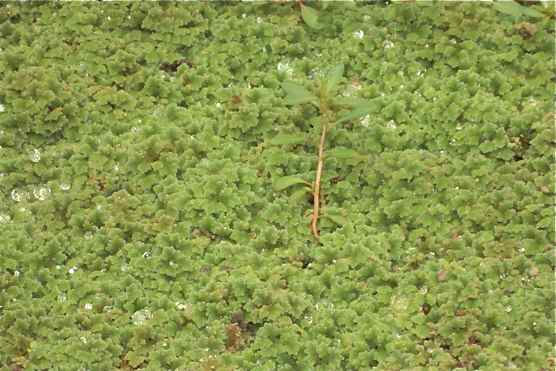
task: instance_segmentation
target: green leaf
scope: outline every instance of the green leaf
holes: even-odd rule
[[[328,209],[323,215],[323,217],[325,217],[329,219],[335,223],[339,225],[344,225],[348,223],[348,219],[347,218],[344,214],[346,212],[342,212],[342,210],[332,209]]]
[[[131,351],[127,353],[126,357],[128,362],[131,367],[136,368],[140,366],[146,359],[146,358],[137,351]]]
[[[317,98],[306,89],[302,86],[291,82],[283,82],[282,87],[285,91],[287,95],[285,99],[287,105],[292,105],[305,103],[312,102],[316,102]]]
[[[374,108],[374,107],[368,104],[365,105],[353,107],[355,108],[352,111],[348,112],[340,117],[340,119],[335,123],[337,124],[341,123],[357,118],[362,117],[372,112]]]
[[[309,187],[304,187],[292,193],[291,198],[296,201],[301,201],[305,200],[307,194],[312,192],[312,189]]]
[[[305,5],[301,5],[301,11],[302,17],[305,23],[310,27],[314,29],[318,29],[322,27],[321,26],[318,21],[319,14],[316,10],[310,7]]]
[[[528,7],[522,6],[523,10],[523,14],[524,14],[527,16],[535,18],[544,18],[545,16],[543,13],[536,10],[530,7]]]
[[[278,135],[271,139],[269,143],[272,145],[281,145],[300,144],[305,142],[305,139],[303,135],[297,134],[278,134]]]
[[[500,2],[496,2],[492,5],[494,9],[502,13],[516,17],[518,17],[522,16],[523,12],[522,11],[521,6],[513,1],[505,1],[501,2],[499,1]]]
[[[539,18],[543,18],[545,16],[540,12],[539,12],[534,9],[527,7],[521,5],[514,1],[498,1],[493,4],[494,9],[500,12],[517,18],[521,17],[525,15],[531,17]]]
[[[326,82],[328,89],[328,91],[332,91],[336,88],[344,73],[344,66],[343,64],[339,64],[330,70],[326,78]]]
[[[294,176],[285,176],[276,180],[274,184],[274,189],[277,191],[281,191],[287,188],[297,184],[301,184],[312,185],[301,178]]]
[[[366,160],[368,156],[362,155],[353,149],[342,147],[337,147],[327,151],[326,155],[329,157],[334,157],[340,159]]]
[[[362,99],[363,98],[351,97],[345,97],[342,96],[334,98],[334,102],[335,104],[340,106],[351,107],[364,106],[369,104],[368,100]]]

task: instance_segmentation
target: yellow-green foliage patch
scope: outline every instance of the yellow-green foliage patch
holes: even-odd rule
[[[3,2],[0,9],[0,364],[6,370],[467,370],[552,370],[554,359],[554,10],[551,6],[469,2],[362,2],[300,3],[149,2],[83,3]],[[321,189],[320,243],[314,240],[309,227],[312,196],[303,188],[314,181],[321,125],[318,108],[310,104],[288,105],[284,81],[308,88],[339,63],[346,67],[337,82],[340,96],[360,109],[337,111],[341,122],[327,134]]]

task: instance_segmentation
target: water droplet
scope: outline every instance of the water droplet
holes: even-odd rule
[[[189,308],[189,304],[179,303],[181,302],[176,302],[176,306],[178,310],[185,310]]]
[[[71,267],[68,271],[69,274],[74,274],[77,270],[78,269],[75,265],[74,267]]]
[[[364,36],[364,32],[361,30],[357,31],[356,30],[353,34],[354,37],[358,39],[362,39]]]
[[[387,124],[386,126],[391,129],[393,129],[397,128],[397,127],[396,123],[392,120],[390,120]]]
[[[383,46],[385,49],[389,49],[394,47],[394,43],[389,40],[385,40],[383,44]]]
[[[148,320],[152,319],[153,317],[152,313],[147,309],[143,309],[135,312],[132,316],[132,320],[135,325],[139,325],[143,323]]]
[[[150,252],[146,251],[147,252],[144,252],[142,256],[144,257],[142,258],[150,258],[151,255]]]
[[[39,162],[41,158],[41,154],[39,150],[38,149],[34,149],[31,153],[29,157],[31,161],[35,163]]]
[[[43,201],[48,198],[51,192],[51,189],[48,187],[39,187],[41,188],[36,188],[33,190],[33,194],[36,199]]]
[[[5,224],[10,222],[11,221],[11,217],[9,215],[5,214],[0,214],[0,224]]]
[[[13,201],[18,202],[20,202],[26,198],[24,192],[20,192],[16,189],[13,189],[11,193],[11,197]]]
[[[278,73],[279,72],[283,72],[289,75],[290,75],[293,73],[293,69],[290,67],[289,63],[285,62],[284,63],[280,62],[279,62],[277,66]]]
[[[60,185],[60,189],[64,191],[66,191],[70,190],[71,186],[69,183],[61,183]]]
[[[93,309],[93,305],[90,303],[86,303],[84,306],[85,310],[91,310]]]

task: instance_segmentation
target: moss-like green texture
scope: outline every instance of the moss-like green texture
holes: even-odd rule
[[[9,3],[0,4],[0,366],[7,370],[412,370],[546,370],[554,368],[554,218],[553,205],[554,39],[552,9],[533,5],[547,17],[516,19],[484,3],[393,4],[336,2],[320,10],[320,31],[307,27],[295,3]],[[308,105],[286,107],[280,82],[288,80],[309,86],[320,73],[339,63],[345,63],[344,93],[373,102],[375,109],[368,117],[347,122],[331,131],[326,145],[329,150],[346,148],[365,156],[356,160],[327,156],[322,183],[324,199],[320,244],[315,242],[308,227],[311,201],[295,187],[277,193],[272,186],[280,176],[297,176],[313,182],[320,128],[316,109]],[[291,144],[276,144],[277,134],[300,137]]]

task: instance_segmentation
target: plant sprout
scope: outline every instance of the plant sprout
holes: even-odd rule
[[[327,132],[343,122],[367,115],[371,110],[369,103],[356,98],[341,97],[337,92],[344,73],[344,65],[340,64],[331,69],[323,78],[318,81],[311,91],[300,85],[292,82],[283,82],[282,87],[286,93],[286,105],[313,104],[319,109],[321,135],[319,140],[315,178],[313,185],[295,176],[286,176],[276,180],[275,189],[282,190],[296,184],[308,184],[313,195],[313,209],[310,227],[313,235],[318,241],[319,237],[318,222],[322,197],[321,190],[321,182],[324,166],[324,154]],[[354,150],[344,149],[339,157],[350,158],[360,158],[363,157]],[[338,112],[347,107],[352,109],[345,114],[338,118]]]

